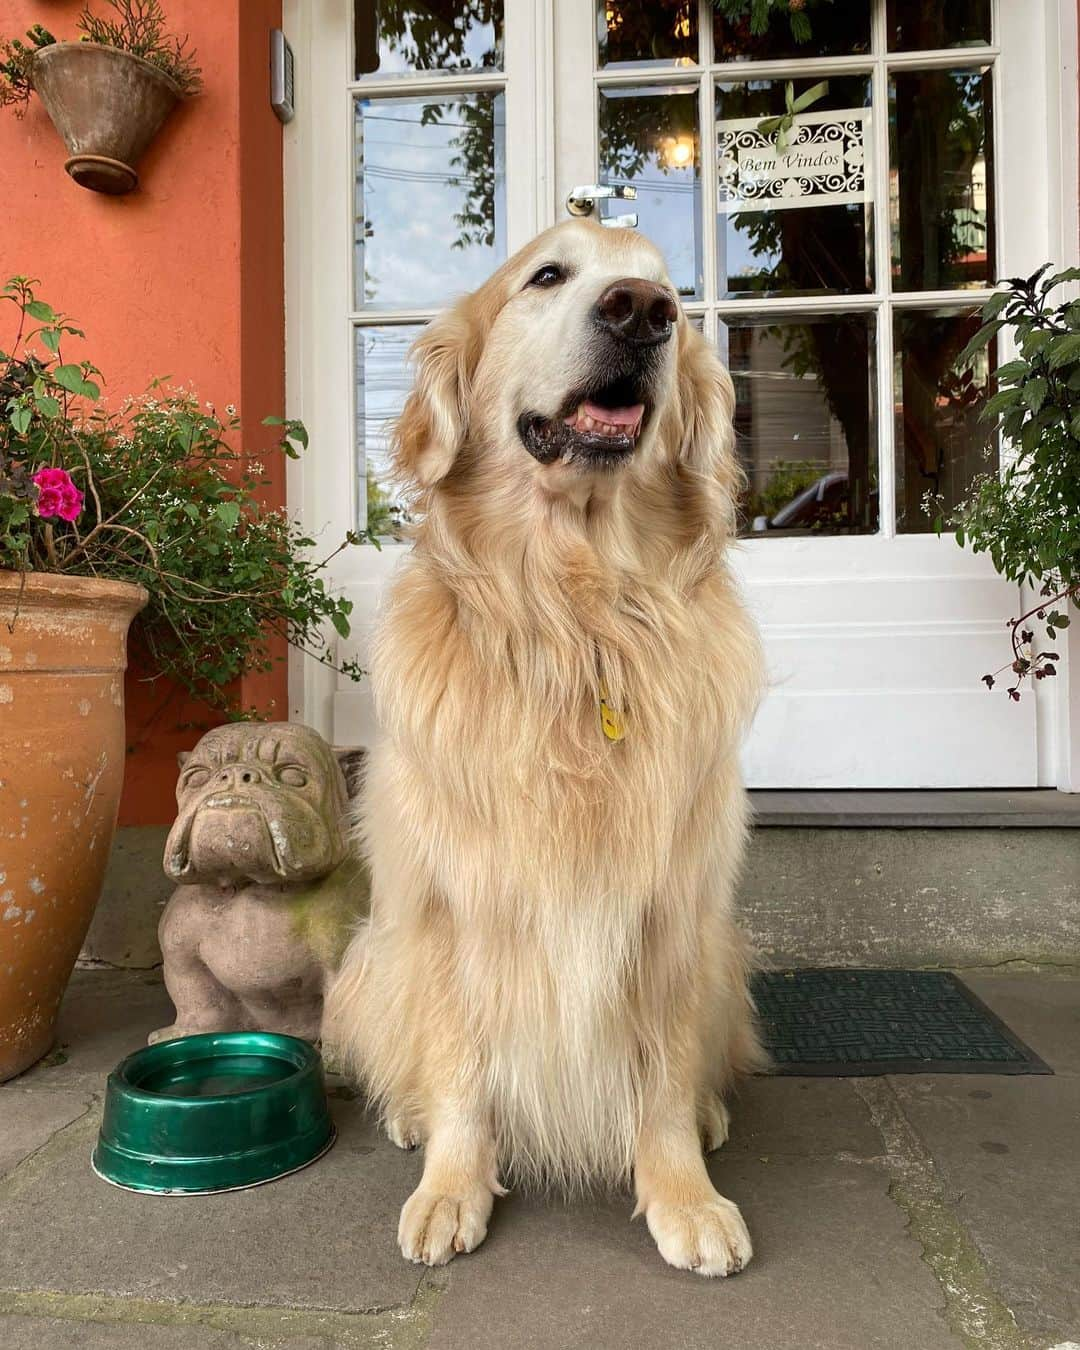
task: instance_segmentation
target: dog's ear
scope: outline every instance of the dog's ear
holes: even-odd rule
[[[735,455],[733,418],[735,398],[731,377],[706,338],[688,323],[682,323],[679,330],[678,388],[679,436],[679,463],[715,485],[724,496],[725,525],[733,526],[737,496],[744,477]]]
[[[480,337],[476,330],[473,297],[468,297],[433,321],[415,342],[411,353],[416,369],[415,383],[394,429],[393,443],[396,471],[402,479],[427,489],[447,475],[467,434],[470,383],[480,348]]]

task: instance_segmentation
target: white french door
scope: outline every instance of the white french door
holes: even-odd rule
[[[707,0],[407,0],[385,3],[293,0],[285,17],[299,60],[299,118],[287,136],[290,410],[308,420],[314,450],[291,482],[292,503],[325,541],[371,517],[392,536],[394,503],[383,495],[385,427],[409,387],[404,351],[426,320],[544,226],[564,217],[571,189],[587,184],[636,189],[636,199],[597,199],[602,218],[630,215],[664,250],[688,314],[718,346],[736,381],[738,448],[749,478],[737,567],[764,632],[770,684],[745,756],[752,787],[1024,786],[1061,781],[1069,683],[1009,705],[986,694],[979,677],[1002,662],[1004,625],[1018,598],[987,563],[934,534],[921,502],[927,492],[953,505],[977,471],[993,471],[977,420],[996,354],[956,365],[993,278],[1068,257],[1061,224],[1076,174],[1063,148],[1059,24],[1069,31],[1069,0],[968,0],[948,7],[926,0],[843,0],[806,9],[812,36],[796,44],[783,14],[763,36],[718,18]],[[294,668],[292,711],[343,743],[369,740],[373,722],[366,688],[299,661]],[[340,654],[363,656],[367,626],[402,545],[343,553],[333,579],[355,602],[356,631]],[[825,81],[785,132],[794,144],[786,157],[759,123]]]

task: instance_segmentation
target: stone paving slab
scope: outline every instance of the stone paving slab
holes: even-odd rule
[[[93,1175],[88,1162],[100,1117],[98,1109],[55,1139],[47,1155],[37,1154],[0,1185],[0,1219],[6,1251],[0,1266],[0,1291],[46,1290],[235,1305],[272,1303],[292,1307],[364,1311],[411,1303],[420,1281],[420,1270],[402,1260],[392,1239],[402,1198],[419,1178],[420,1157],[403,1154],[378,1134],[357,1103],[334,1102],[339,1138],[332,1150],[313,1167],[260,1188],[200,1197],[145,1196],[113,1188]]]
[[[777,1077],[756,1078],[743,1085],[732,1104],[731,1136],[717,1157],[725,1159],[738,1152],[767,1157],[848,1154],[871,1157],[881,1152],[881,1140],[861,1099],[856,1094],[849,1079]]]
[[[1074,974],[1054,973],[1031,973],[960,971],[960,978],[1025,1041],[1038,1053],[1057,1075],[1080,1074],[1080,979]]]
[[[8,1085],[0,1095],[0,1177],[36,1150],[45,1145],[54,1134],[87,1112],[91,1104],[91,1093],[72,1090],[45,1090],[22,1086],[22,1079]]]
[[[615,1347],[625,1350],[711,1350],[724,1346],[755,1350],[962,1350],[943,1319],[944,1297],[915,1245],[905,1235],[905,1218],[887,1197],[887,1179],[873,1166],[814,1159],[765,1164],[743,1156],[724,1161],[722,1152],[711,1170],[721,1191],[740,1204],[755,1240],[756,1258],[742,1275],[711,1281],[664,1265],[642,1220],[629,1223],[627,1202],[567,1208],[513,1198],[498,1203],[488,1242],[469,1258],[455,1262],[448,1291],[440,1301],[429,1350],[545,1350],[561,1347]]]
[[[957,1302],[951,1274],[919,1245],[935,1224],[916,1225],[896,1186],[906,1167],[900,1129],[882,1135],[882,1109],[911,1124],[911,1165],[937,1171],[914,1200],[939,1206],[943,1233],[966,1225],[971,1251],[984,1260],[983,1281],[1018,1314],[1019,1331],[967,1342],[991,1350],[1042,1350],[1079,1339],[1080,1309],[1074,1295],[1080,1081],[1080,979],[965,973],[973,989],[1049,1061],[1059,1077],[930,1076],[882,1080],[754,1079],[734,1105],[733,1137],[711,1164],[719,1188],[742,1205],[756,1241],[756,1261],[729,1281],[709,1281],[665,1267],[627,1198],[569,1205],[515,1195],[497,1203],[488,1243],[443,1271],[428,1274],[400,1259],[395,1240],[398,1209],[420,1174],[421,1158],[392,1148],[351,1093],[331,1089],[340,1142],[324,1159],[303,1173],[251,1191],[200,1198],[143,1197],[115,1190],[93,1176],[88,1165],[106,1072],[170,1014],[164,989],[143,973],[78,972],[62,1016],[61,1053],[0,1090],[0,1183],[0,1345],[167,1350],[366,1348],[385,1350],[695,1350],[727,1345],[742,1350],[960,1350],[946,1313]]]
[[[292,1338],[288,1340],[257,1338],[206,1327],[153,1325],[144,1323],[82,1322],[48,1317],[0,1316],[0,1345],[5,1350],[205,1350],[302,1350],[328,1350],[325,1339],[312,1337]]]
[[[1080,1268],[1077,1264],[1080,1217],[1080,1077],[935,1076],[893,1080],[903,1111],[927,1145],[945,1185],[948,1200],[972,1234],[989,1267],[993,1281],[1025,1330],[1067,1337],[1080,1331]]]

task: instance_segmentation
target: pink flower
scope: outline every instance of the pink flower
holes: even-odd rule
[[[58,517],[66,521],[75,521],[82,509],[84,494],[74,483],[69,473],[65,469],[43,467],[34,474],[32,480],[39,489],[36,508],[38,516],[43,518]]]

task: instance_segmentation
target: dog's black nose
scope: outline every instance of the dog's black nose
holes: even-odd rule
[[[596,307],[596,320],[599,325],[620,340],[640,345],[651,345],[669,340],[678,311],[672,294],[662,286],[637,278],[623,278],[608,287],[601,296]]]

